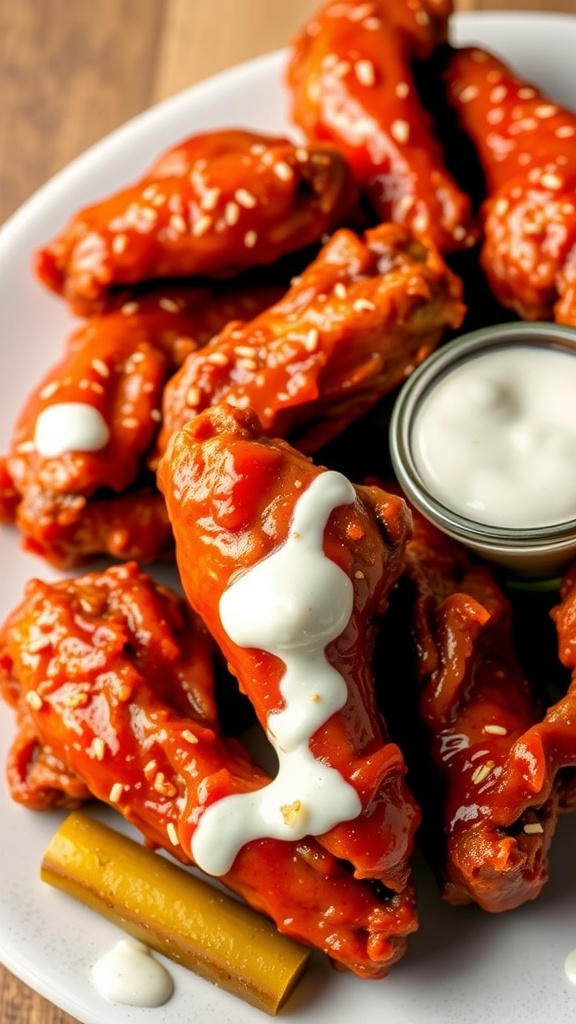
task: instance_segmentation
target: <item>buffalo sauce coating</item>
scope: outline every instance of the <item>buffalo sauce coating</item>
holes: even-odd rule
[[[248,268],[272,263],[281,257],[313,243],[353,212],[358,192],[342,155],[333,147],[318,143],[297,146],[284,138],[236,129],[200,133],[183,140],[160,156],[144,177],[138,182],[77,213],[56,238],[36,253],[36,273],[47,286],[66,297],[77,314],[90,315],[108,307],[117,289],[153,280],[188,276],[231,277]]]
[[[325,648],[343,632],[351,615],[353,598],[351,580],[337,565],[325,556],[322,547],[324,529],[330,513],[340,504],[354,502],[356,492],[342,475],[329,471],[316,477],[296,503],[285,543],[239,576],[221,596],[219,610],[223,627],[233,642],[245,648],[257,647],[280,659],[286,667],[279,688],[285,707],[268,715],[266,732],[278,757],[278,772],[272,783],[256,793],[230,796],[213,804],[203,813],[193,839],[194,860],[207,871],[219,875],[229,869],[239,849],[251,839],[267,836],[299,838],[321,834],[340,822],[357,817],[362,807],[356,790],[338,772],[313,756],[309,742],[318,728],[345,705],[347,694],[344,678],[326,659]]]
[[[486,177],[487,195],[482,212],[485,237],[481,254],[482,266],[497,301],[526,320],[551,319],[570,324],[576,324],[576,270],[573,253],[576,236],[576,206],[574,199],[576,176],[576,118],[573,112],[553,101],[534,84],[519,77],[497,56],[478,47],[455,48],[445,74],[449,98],[457,113],[461,127],[473,140]]]
[[[292,101],[292,117],[309,138],[333,141],[344,154],[380,220],[404,224],[421,237],[430,238],[443,253],[473,245],[476,239],[469,199],[445,167],[441,146],[434,134],[430,116],[421,105],[412,69],[413,58],[427,59],[446,36],[450,5],[386,0],[369,3],[358,0],[328,0],[293,41],[287,75]]]
[[[66,768],[61,787],[67,789],[71,772],[86,785],[90,794],[113,807],[141,831],[148,844],[162,848],[187,865],[192,862],[193,832],[206,806],[223,797],[264,787],[270,780],[239,743],[218,733],[213,692],[213,647],[204,629],[179,596],[158,585],[131,563],[52,584],[31,581],[22,604],[12,612],[0,632],[0,688],[11,704],[22,702],[39,740]],[[417,926],[413,892],[389,893],[360,880],[312,838],[295,842],[265,839],[245,844],[221,882],[254,907],[268,915],[282,932],[325,951],[338,965],[364,977],[383,977],[404,952],[408,936]]]
[[[444,535],[414,511],[414,535],[407,545],[406,575],[414,587],[412,622],[416,651],[416,671],[419,685],[418,712],[427,730],[430,755],[441,782],[440,811],[436,800],[425,810],[424,819],[440,813],[444,835],[442,848],[434,850],[446,900],[452,903],[476,902],[489,912],[505,911],[536,897],[547,878],[546,856],[557,817],[558,797],[551,789],[536,793],[520,757],[523,743],[541,714],[518,660],[512,637],[509,604],[488,567],[475,561],[464,548]],[[506,779],[513,794],[524,791],[525,801],[508,799],[505,790]]]
[[[276,551],[288,537],[296,501],[324,472],[284,442],[266,438],[255,415],[222,405],[205,411],[177,434],[159,466],[159,485],[164,494],[175,533],[180,576],[188,599],[206,622],[265,728],[273,728],[274,715],[286,709],[282,688],[285,655],[255,646],[240,646],[227,632],[220,614],[221,598],[236,579]],[[345,573],[353,587],[353,610],[343,631],[325,647],[328,662],[345,678],[347,694],[344,706],[316,729],[308,744],[313,755],[338,771],[359,795],[363,810],[350,824],[340,823],[318,837],[324,847],[352,864],[358,877],[378,878],[391,888],[402,892],[409,876],[408,860],[419,813],[404,781],[405,766],[398,746],[387,741],[375,703],[371,659],[377,620],[387,607],[388,595],[400,573],[410,519],[404,501],[376,490],[359,488],[353,503],[334,507],[323,535],[323,553]]]

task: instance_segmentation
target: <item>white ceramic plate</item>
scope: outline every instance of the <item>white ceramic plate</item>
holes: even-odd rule
[[[573,882],[576,823],[575,814],[561,822],[553,847],[550,881],[538,901],[506,915],[489,916],[473,908],[452,909],[442,903],[425,867],[417,864],[421,925],[405,958],[384,982],[369,982],[333,972],[320,955],[282,1014],[288,1021],[345,1024],[354,1019],[391,1024],[535,1024],[573,1022],[576,1018],[576,988],[564,976],[564,957],[576,944],[576,887]],[[277,53],[236,68],[159,105],[102,141],[46,185],[13,217],[0,234],[0,450],[6,449],[14,416],[33,382],[58,353],[71,322],[62,303],[48,294],[31,276],[30,253],[53,236],[77,208],[138,177],[162,148],[194,131],[217,126],[244,125],[271,131],[288,130],[282,81],[283,53]],[[112,1005],[97,995],[90,982],[90,965],[120,937],[115,928],[72,900],[38,881],[41,856],[61,817],[57,814],[37,815],[13,804],[0,776],[0,959],[19,977],[85,1024],[192,1024],[258,1024],[266,1016],[170,963],[176,986],[174,997],[160,1010],[145,1010]],[[456,42],[479,42],[499,51],[526,76],[543,85],[552,96],[569,105],[576,94],[576,16],[485,13],[455,16],[452,31]],[[0,618],[19,600],[25,580],[31,576],[56,577],[39,559],[21,554],[14,530],[0,529]],[[3,765],[12,730],[11,712],[0,707],[0,761]],[[105,808],[100,816],[123,827]]]

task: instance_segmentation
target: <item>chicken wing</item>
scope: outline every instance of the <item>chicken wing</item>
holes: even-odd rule
[[[357,190],[343,157],[331,146],[316,144],[297,146],[285,139],[232,128],[191,136],[161,155],[141,181],[78,213],[56,239],[36,253],[35,268],[42,282],[67,299],[76,313],[86,315],[101,311],[110,303],[116,289],[157,278],[190,276],[229,277],[251,267],[274,263],[279,257],[318,241],[325,232],[342,222],[356,206]]]
[[[256,412],[267,435],[287,437],[303,451],[314,452],[393,389],[433,350],[447,329],[459,327],[464,314],[461,281],[449,269],[435,248],[416,239],[407,228],[390,223],[367,231],[362,239],[346,228],[336,232],[280,301],[244,326],[230,324],[207,348],[188,357],[166,388],[157,451],[161,455],[174,432],[208,406],[224,401],[240,408],[251,408]]]
[[[520,78],[498,57],[478,47],[454,49],[445,73],[449,99],[456,111],[461,127],[472,138],[485,173],[487,194],[481,213],[485,235],[481,255],[481,263],[488,282],[498,302],[527,320],[550,319],[576,325],[576,115],[554,102],[536,86]]]
[[[533,774],[526,740],[542,715],[519,661],[513,637],[510,605],[488,566],[475,561],[465,549],[440,532],[414,510],[414,534],[407,544],[405,579],[411,585],[407,606],[412,625],[417,692],[411,713],[423,723],[425,755],[412,725],[410,764],[412,785],[423,806],[425,847],[438,874],[445,900],[454,904],[475,902],[489,912],[505,911],[537,897],[547,877],[547,853],[557,818],[559,793],[551,786],[538,793],[531,787],[528,799],[511,804],[505,795],[509,785],[517,792]],[[388,635],[387,657],[395,645],[395,637]]]
[[[13,704],[18,689],[28,709],[38,737],[87,787],[91,795],[113,807],[137,827],[150,845],[162,848],[187,865],[193,862],[194,833],[212,801],[234,794],[249,794],[268,784],[268,777],[237,741],[219,734],[213,692],[213,645],[201,623],[176,594],[154,583],[131,563],[78,579],[49,584],[31,580],[22,604],[10,614],[0,633],[0,679]],[[310,837],[298,841],[266,839],[245,844],[221,881],[255,907],[269,915],[283,932],[325,951],[340,969],[347,968],[362,977],[382,977],[404,951],[408,934],[417,926],[413,902],[358,879]]]
[[[281,764],[273,786],[287,819],[283,824],[269,809],[247,827],[265,836],[269,827],[305,835],[314,821],[313,833],[324,848],[351,864],[357,878],[375,878],[400,894],[407,890],[413,835],[420,815],[404,781],[405,767],[399,748],[387,740],[383,723],[375,705],[371,662],[376,622],[387,607],[388,595],[400,572],[410,520],[404,501],[373,488],[354,488],[342,474],[320,469],[284,442],[267,439],[254,413],[221,405],[204,412],[175,435],[159,467],[159,481],[174,529],[180,578],[189,601],[205,621],[276,748]],[[235,843],[233,809],[214,810],[212,826],[224,848]],[[239,807],[242,824],[249,810]]]
[[[274,285],[210,287],[181,283],[126,299],[117,309],[84,322],[69,338],[62,359],[46,373],[23,407],[15,427],[10,450],[3,463],[0,485],[0,520],[17,522],[26,547],[60,567],[68,567],[100,553],[148,561],[165,555],[173,549],[171,528],[145,460],[158,432],[164,385],[183,360],[229,321],[252,316],[278,298],[282,289]]]
[[[327,0],[292,43],[288,73],[293,119],[310,139],[333,141],[346,157],[361,188],[380,219],[405,224],[419,236],[431,240],[443,253],[472,246],[478,236],[472,222],[471,201],[445,167],[441,144],[435,136],[431,118],[421,104],[414,79],[412,63],[415,58],[426,60],[446,37],[450,2],[409,2],[405,0],[380,0],[366,3],[362,0]]]

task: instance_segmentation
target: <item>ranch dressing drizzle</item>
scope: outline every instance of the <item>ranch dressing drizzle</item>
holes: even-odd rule
[[[110,432],[107,423],[98,409],[88,403],[76,402],[54,403],[42,410],[37,419],[35,428],[34,443],[39,455],[46,458],[54,457],[71,452],[85,452],[102,450],[110,440]]]
[[[173,982],[171,976],[162,964],[153,957],[148,947],[134,939],[125,938],[119,941],[95,963],[92,969],[92,980],[99,994],[111,1001],[128,1005],[147,1007],[156,1007],[164,1004],[173,994]]]
[[[289,840],[325,833],[337,823],[354,818],[362,811],[359,796],[337,770],[314,758],[308,743],[319,727],[344,705],[348,694],[343,677],[329,664],[324,653],[327,645],[341,634],[349,620],[353,606],[353,586],[346,573],[323,553],[323,533],[332,510],[342,504],[354,503],[356,493],[348,480],[336,471],[325,471],[315,478],[296,503],[288,536],[283,544],[237,579],[220,598],[220,616],[226,632],[237,645],[262,649],[282,659],[286,669],[279,687],[286,707],[268,716],[267,735],[277,754],[279,765],[276,778],[257,792],[230,795],[208,806],[201,816],[193,837],[192,852],[197,865],[214,876],[228,872],[239,850],[250,840],[268,837]]]
[[[546,526],[576,518],[576,356],[556,349],[515,344],[505,348],[492,350],[461,364],[441,378],[423,398],[415,418],[412,437],[414,459],[429,491],[449,508],[479,523],[513,528]]]

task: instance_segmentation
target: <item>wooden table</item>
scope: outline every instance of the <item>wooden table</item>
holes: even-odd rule
[[[39,186],[85,148],[148,106],[226,67],[283,45],[317,6],[316,0],[97,0],[0,0],[0,224]],[[34,993],[0,966],[0,1021],[4,1024],[73,1024],[73,1019]],[[454,0],[457,10],[492,9],[562,11],[576,14],[576,0]]]

